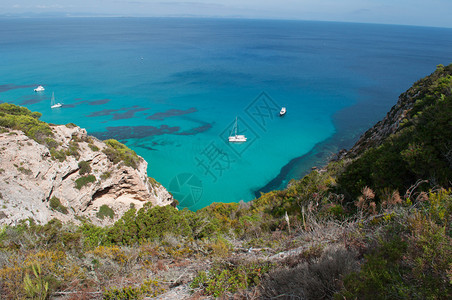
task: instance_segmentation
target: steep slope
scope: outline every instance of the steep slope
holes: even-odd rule
[[[377,194],[377,198],[381,198],[386,194],[396,190],[403,192],[418,181],[423,181],[424,188],[433,188],[437,186],[450,187],[452,180],[452,64],[446,67],[439,65],[434,73],[418,81],[406,92],[401,95],[397,103],[383,120],[367,131],[345,156],[354,160],[338,178],[338,183],[341,188],[341,192],[346,194],[352,202],[360,193],[362,189],[367,186],[372,188]]]
[[[0,209],[0,224],[14,224],[21,220],[30,218],[40,223],[45,223],[54,218],[66,221],[73,220],[77,217],[85,217],[97,224],[110,224],[119,218],[133,205],[140,209],[145,203],[150,202],[154,205],[167,205],[172,203],[173,199],[166,189],[154,180],[147,177],[147,162],[119,142],[112,140],[103,142],[87,135],[86,131],[72,124],[56,126],[42,123],[29,111],[13,114],[17,107],[1,103],[0,108],[0,184],[0,197],[2,205]],[[20,118],[25,118],[28,122],[24,122]],[[30,121],[34,118],[38,123]]]
[[[451,90],[450,77],[452,73],[452,64],[448,66],[439,65],[434,73],[414,83],[412,87],[400,95],[397,102],[386,115],[384,119],[380,121],[375,125],[364,133],[352,148],[347,152],[347,157],[355,157],[370,148],[380,146],[387,137],[398,132],[403,128],[413,123],[421,111],[431,105],[435,104],[435,95],[444,100],[451,95]]]

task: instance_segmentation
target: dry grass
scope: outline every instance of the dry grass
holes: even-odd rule
[[[341,287],[341,282],[342,276],[347,274],[352,271],[356,270],[358,266],[356,254],[342,246],[337,245],[335,246],[327,246],[319,258],[317,252],[312,255],[302,252],[297,256],[285,260],[286,264],[280,265],[270,272],[263,281],[260,288],[260,296],[265,299],[327,299],[332,297]]]

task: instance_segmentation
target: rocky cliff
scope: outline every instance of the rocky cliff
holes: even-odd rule
[[[45,223],[54,217],[63,221],[78,221],[82,217],[88,218],[96,224],[110,224],[119,218],[133,205],[139,210],[147,201],[159,206],[171,204],[173,199],[166,189],[153,179],[147,177],[147,163],[140,157],[132,164],[127,164],[115,157],[115,148],[88,135],[85,130],[73,125],[50,125],[52,139],[47,144],[39,143],[21,131],[10,128],[0,127],[0,224],[15,224],[21,220],[31,218],[39,223]],[[117,145],[125,146],[115,141]]]

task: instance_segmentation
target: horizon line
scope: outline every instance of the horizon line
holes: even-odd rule
[[[29,19],[34,18],[38,19],[53,18],[130,18],[176,19],[208,19],[241,20],[252,20],[283,21],[306,22],[344,23],[356,24],[379,25],[397,26],[418,27],[433,28],[452,29],[452,25],[449,27],[433,25],[404,24],[376,22],[351,21],[337,20],[300,19],[271,17],[258,17],[236,16],[197,15],[172,15],[156,16],[148,15],[150,16],[142,15],[138,16],[134,15],[103,14],[79,13],[67,13],[63,12],[45,13],[37,13],[27,12],[25,13],[17,13],[13,14],[7,13],[0,14],[0,19],[14,18],[21,19]]]

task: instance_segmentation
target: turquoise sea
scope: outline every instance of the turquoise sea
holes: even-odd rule
[[[0,101],[14,103],[42,113],[44,121],[58,124],[75,123],[100,139],[114,138],[125,143],[149,162],[148,173],[171,191],[183,207],[195,210],[214,202],[251,201],[259,192],[284,187],[291,178],[299,178],[313,166],[322,164],[333,153],[342,148],[350,147],[363,131],[382,118],[405,90],[415,81],[432,72],[436,65],[452,63],[452,29],[345,23],[262,20],[222,19],[134,18],[93,18],[13,19],[0,19]],[[239,132],[249,137],[244,144],[228,144],[227,139],[237,116]],[[50,109],[51,92],[64,106],[59,109]],[[288,108],[284,118],[277,115],[282,105]],[[42,84],[46,90],[40,94],[32,90]]]

